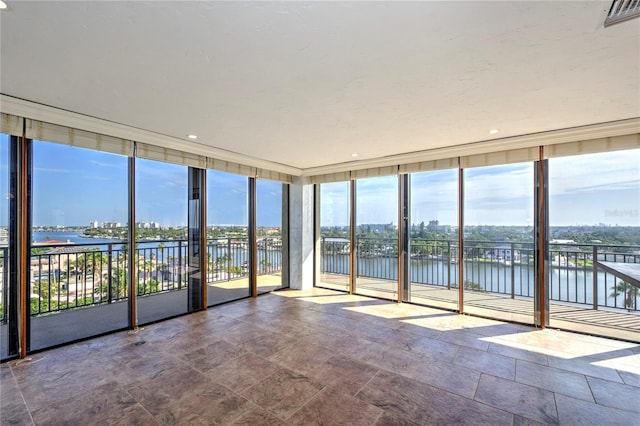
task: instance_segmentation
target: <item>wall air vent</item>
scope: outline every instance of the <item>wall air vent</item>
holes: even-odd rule
[[[610,10],[605,20],[604,25],[605,27],[625,21],[640,16],[640,0],[614,0]]]

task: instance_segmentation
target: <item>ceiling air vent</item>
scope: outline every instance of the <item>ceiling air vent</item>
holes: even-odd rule
[[[625,21],[640,16],[640,0],[614,0],[610,10],[605,20],[604,25],[605,27]]]

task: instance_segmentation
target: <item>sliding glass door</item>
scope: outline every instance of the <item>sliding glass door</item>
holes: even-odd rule
[[[464,312],[525,323],[533,323],[535,279],[533,249],[534,227],[534,204],[533,191],[534,185],[533,162],[472,168],[464,170],[464,249],[456,261],[464,261]]]
[[[33,225],[31,231],[31,251],[28,269],[30,285],[30,351],[36,350],[128,327],[128,289],[126,283],[126,263],[122,261],[125,253],[124,247],[127,230],[127,157],[41,141],[33,141]]]
[[[397,300],[398,292],[398,180],[396,175],[372,178],[356,180],[356,251],[357,255],[356,264],[355,288],[357,293]]]
[[[210,306],[250,296],[249,275],[248,205],[248,177],[212,170],[207,170],[207,268],[208,272],[207,283],[207,305]]]
[[[257,222],[256,231],[257,263],[257,290],[258,294],[267,292],[288,286],[287,282],[283,278],[283,269],[285,265],[285,256],[288,243],[288,230],[286,213],[288,197],[286,185],[279,182],[263,180],[256,180],[256,198],[257,202],[256,211]]]
[[[458,169],[451,169],[410,174],[410,191],[411,217],[410,236],[409,301],[450,309],[458,308],[458,234]]]
[[[317,286],[344,291],[349,291],[350,279],[350,182],[327,183],[320,185],[320,253],[318,259],[320,265]]]
[[[134,251],[136,257],[137,269],[135,277],[137,290],[137,324],[143,324],[186,313],[188,309],[188,274],[187,207],[188,167],[180,165],[136,158],[135,172],[136,196],[136,239]],[[122,254],[126,256],[127,247],[122,245]]]

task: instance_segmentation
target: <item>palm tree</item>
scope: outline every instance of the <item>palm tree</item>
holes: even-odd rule
[[[612,288],[612,292],[608,297],[615,298],[621,295],[625,294],[625,308],[630,310],[635,308],[640,289],[634,286],[623,281],[621,281]]]
[[[160,251],[161,262],[164,263],[165,258],[164,257],[164,253],[166,244],[164,242],[160,242],[157,247],[161,250]]]

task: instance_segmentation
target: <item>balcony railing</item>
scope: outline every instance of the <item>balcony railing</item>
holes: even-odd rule
[[[597,268],[595,261],[609,261],[625,263],[640,263],[640,246],[565,244],[550,243],[548,250],[548,292],[550,300],[590,306],[594,309],[603,308],[616,308],[637,312],[640,308],[638,289]],[[464,287],[469,290],[512,297],[532,298],[534,294],[535,273],[533,244],[529,243],[467,241],[464,246]],[[410,245],[410,283],[455,288],[459,281],[458,272],[459,250],[457,241],[440,240],[412,239]],[[397,280],[397,239],[373,239],[357,238],[357,276],[385,280]],[[349,275],[349,241],[333,238],[321,238],[321,273]]]
[[[92,306],[116,303],[128,299],[128,249],[126,243],[117,242],[105,244],[58,244],[33,246],[28,273],[30,277],[30,314],[35,316]],[[187,284],[188,274],[188,246],[186,240],[144,240],[136,243],[137,269],[137,296],[142,297],[184,289]],[[207,245],[208,284],[244,278],[248,275],[248,240],[242,239],[219,238],[210,240]],[[279,240],[265,239],[258,242],[258,275],[280,273],[282,266],[282,246]],[[6,323],[8,309],[8,247],[0,247],[0,256],[1,322]]]

